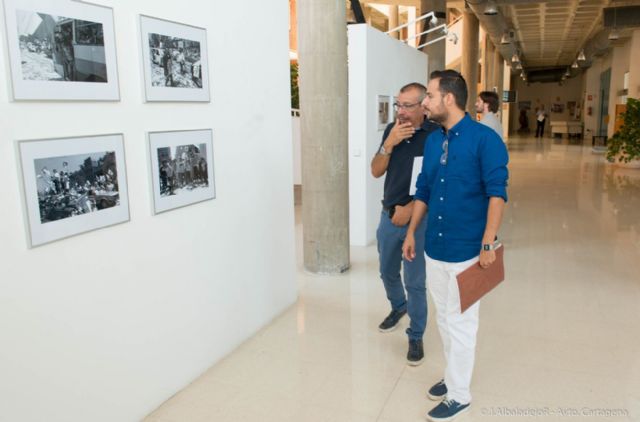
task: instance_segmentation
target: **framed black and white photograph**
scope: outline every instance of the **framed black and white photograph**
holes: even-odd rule
[[[155,132],[148,133],[150,152],[151,166],[151,176],[154,202],[153,206],[155,214],[207,200],[215,198],[212,129],[199,130]]]
[[[129,211],[123,139],[123,134],[22,141],[18,142],[25,209],[27,216],[29,245],[32,247],[85,232],[128,221]]]
[[[117,69],[113,16],[113,9],[105,7],[63,0],[4,0],[9,59],[12,79],[14,100],[80,100],[115,101],[120,100]]]
[[[146,101],[195,101],[206,102],[210,101],[209,88],[207,46],[205,29],[183,24],[141,15],[140,18],[141,40]]]
[[[378,119],[377,117],[378,126],[378,130],[384,130],[389,123],[390,111],[390,96],[378,95],[377,98],[377,111]]]
[[[397,119],[397,114],[398,110],[397,109],[394,105],[398,103],[398,97],[396,96],[393,97],[392,110],[393,110],[392,117],[393,115],[391,122],[395,122]]]

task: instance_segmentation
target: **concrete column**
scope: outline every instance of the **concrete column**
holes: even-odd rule
[[[313,273],[330,274],[344,272],[349,268],[348,134],[347,69],[347,49],[346,10],[344,0],[306,0],[298,3],[298,32],[302,151],[302,204],[304,268]]]
[[[493,76],[494,60],[494,48],[489,36],[485,34],[485,38],[483,43],[482,62],[482,90],[491,90],[494,85],[493,84],[494,80]]]
[[[446,67],[445,53],[447,40],[446,39],[422,48],[422,51],[428,55],[429,59],[429,73],[434,70],[444,70]],[[422,15],[432,11],[446,13],[446,0],[421,0],[420,14]],[[430,34],[423,42],[425,42],[439,37],[443,34],[439,31]],[[427,30],[429,22],[423,21],[420,27],[423,28],[420,32]],[[446,19],[439,19],[438,24],[444,23]]]
[[[629,59],[629,75],[628,96],[632,98],[640,98],[640,55],[636,53],[640,52],[640,29],[635,29],[632,34],[631,41],[631,45],[630,49],[631,53]]]
[[[463,18],[462,56],[461,63],[461,73],[467,83],[469,95],[466,109],[473,114],[474,106],[477,97],[477,93],[479,49],[479,23],[477,18],[471,10],[465,10]]]
[[[412,23],[407,27],[407,31],[408,45],[415,47],[418,45],[415,36],[418,32],[416,29],[416,23]],[[407,21],[410,22],[415,22],[417,16],[417,12],[416,7],[408,7],[407,16],[408,14]]]
[[[390,30],[399,26],[399,6],[391,5],[389,7],[389,17],[388,30]],[[400,31],[398,31],[391,33],[390,36],[396,39],[399,39]]]
[[[497,92],[501,100],[504,89],[504,61],[498,49],[494,47],[493,62],[493,79],[492,84],[490,88],[497,87]]]

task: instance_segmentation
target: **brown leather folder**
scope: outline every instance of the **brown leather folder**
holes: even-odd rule
[[[496,260],[486,269],[482,268],[478,263],[474,263],[473,265],[457,275],[457,280],[460,296],[461,314],[463,312],[504,280],[504,246],[500,245],[496,250]]]

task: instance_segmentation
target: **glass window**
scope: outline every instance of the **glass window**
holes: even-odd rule
[[[76,43],[84,45],[104,45],[103,31],[103,27],[101,23],[89,22],[91,21],[75,20],[76,39]]]

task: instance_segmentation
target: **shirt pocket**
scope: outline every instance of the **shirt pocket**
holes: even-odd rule
[[[449,178],[465,185],[475,185],[481,183],[481,177],[480,165],[475,155],[469,150],[455,151],[448,157],[447,168],[447,173]]]

